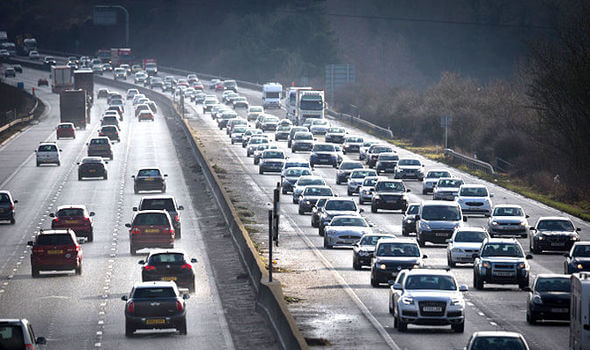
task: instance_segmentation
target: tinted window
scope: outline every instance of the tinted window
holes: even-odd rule
[[[510,243],[488,243],[482,250],[481,256],[484,257],[505,256],[508,257],[523,257],[522,249],[518,245]]]
[[[420,206],[421,205],[413,205],[409,206],[408,211],[407,209],[407,214],[418,214]]]
[[[37,237],[36,245],[73,245],[72,237],[68,234],[48,234],[44,235],[42,234]]]
[[[155,225],[168,226],[169,222],[166,216],[167,215],[152,213],[148,213],[150,214],[138,214],[135,218],[133,224],[135,226],[151,225]]]
[[[344,170],[348,170],[353,169],[363,168],[363,165],[359,163],[347,162],[343,162],[340,167],[340,169]]]
[[[578,245],[574,248],[573,255],[573,256],[578,257],[590,257],[590,245]]]
[[[413,243],[383,243],[378,246],[377,254],[378,256],[391,257],[420,257],[420,251],[417,245]]]
[[[167,253],[163,254],[160,254],[152,255],[149,260],[149,264],[184,264],[185,262],[184,256],[183,254],[175,253]]]
[[[10,198],[8,194],[4,193],[0,193],[0,202],[10,202]]]
[[[157,169],[142,169],[138,171],[138,176],[152,177],[156,177],[161,175],[160,171]]]
[[[378,179],[376,178],[365,178],[362,185],[365,186],[374,186],[376,182],[377,184]]]
[[[358,137],[350,137],[346,139],[346,142],[351,143],[362,143],[363,141],[363,139]]]
[[[166,287],[168,288],[138,288],[134,290],[133,298],[145,298],[149,299],[154,298],[172,298],[177,296],[173,288]]]
[[[332,196],[332,190],[329,188],[319,187],[307,187],[304,191],[304,196]]]
[[[496,216],[523,216],[522,210],[520,208],[516,207],[499,207],[494,209],[493,215]]]
[[[440,187],[460,187],[462,184],[463,186],[463,181],[459,179],[445,179],[443,180],[439,180],[438,185]]]
[[[380,153],[391,152],[393,151],[392,148],[385,146],[377,146],[375,147],[374,147],[372,152],[375,153]]]
[[[57,216],[60,217],[79,216],[84,216],[84,211],[83,209],[75,208],[70,208],[66,209],[62,209],[57,212]]]
[[[96,139],[91,139],[90,144],[96,145],[97,144],[108,144],[108,139],[104,139],[94,138]]]
[[[55,152],[57,151],[57,147],[54,145],[40,145],[38,151],[41,152]]]
[[[461,196],[470,197],[484,197],[488,195],[487,189],[484,187],[465,187],[461,189],[460,194]]]
[[[484,232],[478,231],[461,231],[456,233],[455,240],[457,242],[477,243],[481,243],[487,236],[488,235]]]
[[[351,177],[354,178],[363,178],[367,176],[376,176],[376,172],[372,170],[364,170],[360,171],[354,171],[351,173]]]
[[[0,325],[0,349],[7,350],[20,350],[25,349],[24,336],[22,331],[22,327],[18,325]]]
[[[417,166],[421,165],[420,161],[415,159],[401,159],[398,164],[400,165]]]
[[[389,161],[398,160],[399,158],[399,156],[395,155],[383,154],[381,155],[380,155],[378,159],[381,161]]]
[[[172,198],[168,198],[166,199],[145,199],[142,201],[140,210],[160,210],[175,211],[175,207],[174,202]]]
[[[478,337],[474,340],[471,348],[474,350],[500,349],[523,350],[527,349],[523,343],[522,343],[521,339],[514,337]]]
[[[62,124],[58,125],[58,128],[63,129],[72,129],[73,127],[72,125],[68,124]]]
[[[383,181],[380,181],[376,183],[375,188],[376,191],[397,191],[395,192],[405,191],[405,187],[402,182],[398,182],[388,181],[387,182]]]
[[[335,148],[333,145],[317,144],[318,145],[314,145],[313,151],[320,152],[335,152]]]
[[[408,276],[405,283],[406,289],[415,290],[457,290],[456,285],[453,279],[449,276],[444,276],[425,275],[421,276]],[[496,348],[501,349],[502,347]]]
[[[388,236],[376,236],[370,235],[372,236],[363,236],[363,237],[360,242],[360,245],[366,245],[375,246],[380,238],[392,238]]]
[[[310,175],[310,171],[307,169],[296,169],[290,168],[285,172],[285,176],[292,177],[298,177],[304,175]]]
[[[450,173],[446,171],[429,171],[426,177],[429,178],[437,178],[446,177],[450,176]]]
[[[428,205],[423,207],[422,212],[422,219],[425,220],[448,221],[456,221],[460,220],[460,211],[457,206],[443,205]]]
[[[573,231],[574,229],[573,224],[568,220],[544,220],[540,222],[539,222],[537,226],[538,231],[539,230],[552,231]]]
[[[279,158],[283,159],[284,157],[284,156],[283,152],[277,151],[268,151],[263,154],[263,158]]]
[[[535,286],[535,290],[539,292],[547,292],[551,291],[556,292],[570,292],[571,287],[571,283],[569,278],[538,278]]]
[[[325,208],[327,210],[349,211],[356,211],[356,206],[354,202],[350,200],[331,200],[326,203]]]

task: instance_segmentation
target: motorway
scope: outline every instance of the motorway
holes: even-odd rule
[[[170,175],[179,166],[176,158],[162,156],[171,145],[167,135],[161,139],[144,139],[144,133],[157,133],[161,128],[129,121],[124,124],[122,143],[116,146],[115,160],[109,164],[111,186],[84,182],[84,192],[71,188],[73,166],[65,162],[61,168],[35,168],[32,158],[28,159],[26,144],[32,151],[35,143],[49,136],[55,123],[43,126],[43,122],[23,134],[35,139],[19,136],[0,149],[0,160],[4,162],[11,149],[18,150],[18,159],[0,170],[1,188],[10,189],[19,201],[17,226],[0,226],[0,234],[6,243],[1,249],[2,295],[0,299],[2,314],[24,314],[36,324],[46,324],[37,333],[49,336],[52,343],[69,344],[78,340],[82,327],[87,339],[76,348],[91,348],[97,339],[94,333],[103,330],[111,335],[102,339],[103,347],[129,345],[122,334],[122,308],[117,299],[130,288],[140,271],[131,268],[137,259],[127,257],[126,235],[114,236],[130,216],[129,209],[137,202],[126,180],[144,158],[132,150],[137,144],[129,141],[130,135],[139,136],[146,153],[151,152]],[[471,290],[466,293],[467,311],[465,334],[455,334],[446,328],[430,327],[410,327],[409,333],[399,334],[393,327],[393,321],[387,309],[387,288],[372,288],[369,283],[369,271],[353,271],[351,249],[324,250],[316,229],[310,228],[309,215],[299,216],[289,196],[281,196],[281,245],[275,249],[278,264],[286,273],[275,275],[284,285],[285,294],[299,300],[289,306],[306,338],[328,342],[333,348],[454,349],[463,347],[471,333],[478,330],[508,330],[522,332],[533,349],[567,349],[569,328],[557,322],[531,326],[525,322],[526,293],[513,286],[487,286],[484,291]],[[89,209],[98,212],[95,221],[100,232],[94,242],[84,246],[86,261],[83,277],[50,277],[43,291],[36,291],[30,278],[27,250],[24,243],[36,229],[47,223],[46,214],[56,205],[73,202],[98,205]],[[254,240],[265,250],[266,203],[270,201],[272,189],[280,178],[276,175],[258,175],[257,168],[239,145],[231,145],[228,138],[199,106],[190,106],[188,117],[211,161],[226,169],[224,184],[238,204],[253,211],[259,232],[252,232]],[[494,204],[509,203],[522,205],[530,216],[529,223],[534,224],[538,217],[563,213],[452,168],[452,173],[461,177],[468,183],[485,183],[494,195]],[[192,298],[188,302],[215,311],[220,305],[210,293],[214,291],[206,269],[201,244],[187,240],[184,235],[179,245],[200,259],[198,275],[209,287],[196,291],[206,297]],[[365,205],[364,215],[378,231],[401,234],[401,214],[397,212],[371,213]],[[559,254],[541,254],[530,261],[532,275],[551,272],[562,273],[563,257]],[[429,266],[446,266],[445,248],[430,245],[423,250],[429,257],[426,262]],[[81,156],[83,137],[72,141],[59,141],[70,164]],[[335,169],[317,166],[314,173],[322,175],[340,196],[346,196],[346,187],[335,185]],[[186,187],[181,178],[170,177],[169,190],[187,207]],[[207,317],[207,321],[217,330],[218,337],[206,338],[224,347],[229,347],[223,335],[223,317]],[[459,267],[452,270],[460,284],[472,285],[472,267]],[[421,183],[409,180],[405,185],[411,189],[410,202],[430,199],[421,194]],[[30,306],[16,296],[22,290],[35,290],[37,301]],[[261,104],[260,92],[240,89],[252,104]],[[416,156],[424,161],[426,169],[445,166],[398,149],[399,156]],[[584,240],[588,239],[590,224],[574,218]],[[71,321],[58,317],[55,311],[63,309],[78,315]],[[183,214],[183,222],[190,222],[196,209],[188,207]],[[197,335],[190,326],[205,321],[205,317],[189,322],[189,337]],[[469,225],[486,225],[484,218],[469,218]],[[372,140],[371,135],[355,130],[350,132]],[[92,283],[82,283],[90,273],[94,278]],[[278,110],[272,112],[283,118],[284,112]],[[528,241],[520,240],[527,251]],[[130,146],[129,153],[120,150]],[[37,180],[44,175],[42,184]],[[198,229],[192,235],[199,236]],[[101,293],[107,287],[108,294]]]
[[[96,135],[101,114],[106,107],[106,101],[97,99],[92,111],[92,125],[85,130],[78,130],[76,138],[57,141],[63,151],[61,166],[35,166],[34,150],[40,141],[55,140],[55,128],[59,120],[58,95],[44,87],[35,89],[48,108],[38,123],[17,134],[0,148],[0,188],[10,190],[18,201],[15,225],[0,223],[0,315],[10,318],[26,318],[31,321],[37,335],[48,338],[47,349],[162,349],[166,347],[193,348],[196,343],[203,349],[277,348],[271,334],[264,325],[264,318],[256,314],[251,316],[256,325],[247,336],[266,338],[251,342],[236,338],[223,308],[232,307],[221,302],[204,239],[204,232],[212,236],[219,232],[219,214],[194,205],[191,191],[183,168],[188,162],[177,156],[176,140],[167,127],[168,109],[160,107],[155,122],[137,122],[133,116],[133,109],[128,101],[121,130],[121,141],[114,145],[114,160],[108,162],[109,180],[77,180],[77,163],[86,153],[86,141]],[[168,174],[167,193],[175,196],[179,204],[186,208],[182,213],[183,236],[174,245],[199,261],[194,266],[196,277],[196,290],[187,302],[188,336],[182,336],[166,331],[147,334],[140,331],[134,338],[126,338],[124,332],[124,302],[120,300],[142,276],[138,262],[143,256],[130,256],[128,234],[124,224],[131,221],[132,209],[144,194],[134,194],[132,176],[140,166],[160,166]],[[49,213],[64,204],[84,204],[94,213],[94,242],[83,244],[83,272],[80,277],[72,273],[42,274],[40,279],[32,279],[27,242],[42,228],[50,228]],[[39,76],[48,73],[26,69],[16,77],[28,87],[35,86]],[[240,290],[249,301],[248,316],[254,307],[254,295],[247,290]],[[233,271],[227,269],[228,278]]]

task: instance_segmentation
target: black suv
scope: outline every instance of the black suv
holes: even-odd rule
[[[406,189],[404,183],[400,180],[379,180],[375,185],[374,191],[371,203],[371,212],[377,213],[379,209],[400,210],[403,212],[407,209],[408,200],[405,194],[406,192],[410,192],[410,189]]]
[[[157,250],[150,252],[146,260],[140,260],[139,263],[142,267],[142,282],[153,281],[174,281],[180,287],[188,288],[190,292],[195,292],[195,274],[191,263],[197,263],[197,259],[187,259],[183,251],[173,249],[169,250]]]
[[[163,210],[167,211],[172,221],[174,229],[175,235],[175,239],[181,239],[181,219],[179,211],[185,208],[181,205],[177,205],[175,198],[172,196],[148,196],[141,199],[138,207],[134,207],[132,211],[157,210]]]
[[[165,179],[168,175],[163,173],[159,168],[143,168],[138,171],[137,175],[133,175],[132,177],[134,180],[134,192],[137,193],[141,191],[161,191],[162,193],[166,193],[166,183]]]
[[[529,280],[530,266],[526,260],[533,259],[531,255],[525,255],[521,246],[515,239],[502,239],[488,238],[482,244],[480,254],[476,255],[473,269],[474,287],[479,290],[484,289],[484,283],[507,284],[518,284],[521,289],[525,288],[529,286]]]
[[[11,193],[8,191],[0,191],[0,220],[10,221],[10,224],[15,224],[15,205],[19,201],[13,199]]]
[[[45,345],[47,340],[43,337],[38,337],[36,338],[31,325],[27,319],[0,319],[0,349],[15,349],[38,350],[42,348],[38,345]]]

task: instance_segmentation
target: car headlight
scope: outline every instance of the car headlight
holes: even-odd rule
[[[374,195],[374,199],[379,200],[381,198],[380,195]]]
[[[308,200],[309,201],[304,202],[308,205],[311,205],[312,203],[312,202]]]
[[[450,305],[463,305],[464,303],[464,299],[462,298],[452,298],[450,302]]]
[[[526,226],[527,225],[526,220],[525,222],[524,220],[520,222],[520,226]]]
[[[417,263],[412,266],[413,270],[415,268],[416,269],[421,267],[422,266],[418,263]]]
[[[423,230],[430,231],[431,229],[430,225],[427,223],[423,221],[420,221],[420,226],[422,229]]]
[[[541,296],[537,294],[535,294],[532,299],[533,303],[538,304],[543,304],[543,302]]]
[[[455,247],[451,249],[451,252],[458,253],[464,252],[463,251],[463,249],[456,247]]]
[[[576,266],[578,270],[582,270],[583,269],[583,265],[581,264],[579,264]]]
[[[401,300],[403,304],[409,305],[413,305],[414,303],[414,299],[412,297],[406,296],[401,299]]]
[[[387,269],[387,265],[385,264],[378,264],[377,267],[382,270],[386,270]]]
[[[487,269],[489,269],[491,266],[489,262],[485,261],[483,262],[482,263],[482,267],[483,267]]]
[[[527,267],[526,264],[527,263],[522,262],[518,264],[518,268],[521,269],[525,269]]]
[[[497,226],[498,224],[498,222],[494,220],[491,222],[492,227],[493,226]]]
[[[575,234],[571,236],[570,239],[570,240],[574,241],[579,240],[579,236],[576,234]]]

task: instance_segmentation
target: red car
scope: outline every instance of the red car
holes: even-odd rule
[[[56,131],[56,135],[57,139],[64,138],[74,138],[75,140],[76,136],[75,127],[73,123],[60,123],[57,127]]]
[[[221,81],[217,83],[216,83],[215,87],[215,91],[224,91],[225,89],[225,87],[222,81]]]
[[[138,116],[138,121],[147,120],[148,120],[154,121],[154,116],[152,112],[144,110],[145,111],[141,111]]]
[[[195,90],[199,90],[203,91],[204,89],[204,85],[200,82],[194,82],[192,86]]]
[[[39,81],[37,82],[38,86],[48,86],[49,84],[47,79],[41,78],[37,80]]]
[[[48,215],[53,218],[51,225],[52,229],[72,229],[78,237],[86,237],[89,242],[93,242],[93,222],[91,218],[96,213],[88,211],[85,205],[69,205],[58,207],[57,212]]]
[[[75,270],[76,274],[80,275],[82,271],[82,251],[81,247],[78,243],[74,231],[67,229],[65,230],[51,230],[41,231],[36,237],[35,241],[30,241],[26,244],[32,246],[31,261],[32,276],[35,278],[40,276],[39,271]]]
[[[131,224],[124,225],[129,228],[130,242],[130,251],[131,255],[135,255],[137,250],[148,248],[174,248],[174,243],[175,233],[170,216],[165,210],[146,210],[137,212],[134,216]]]

